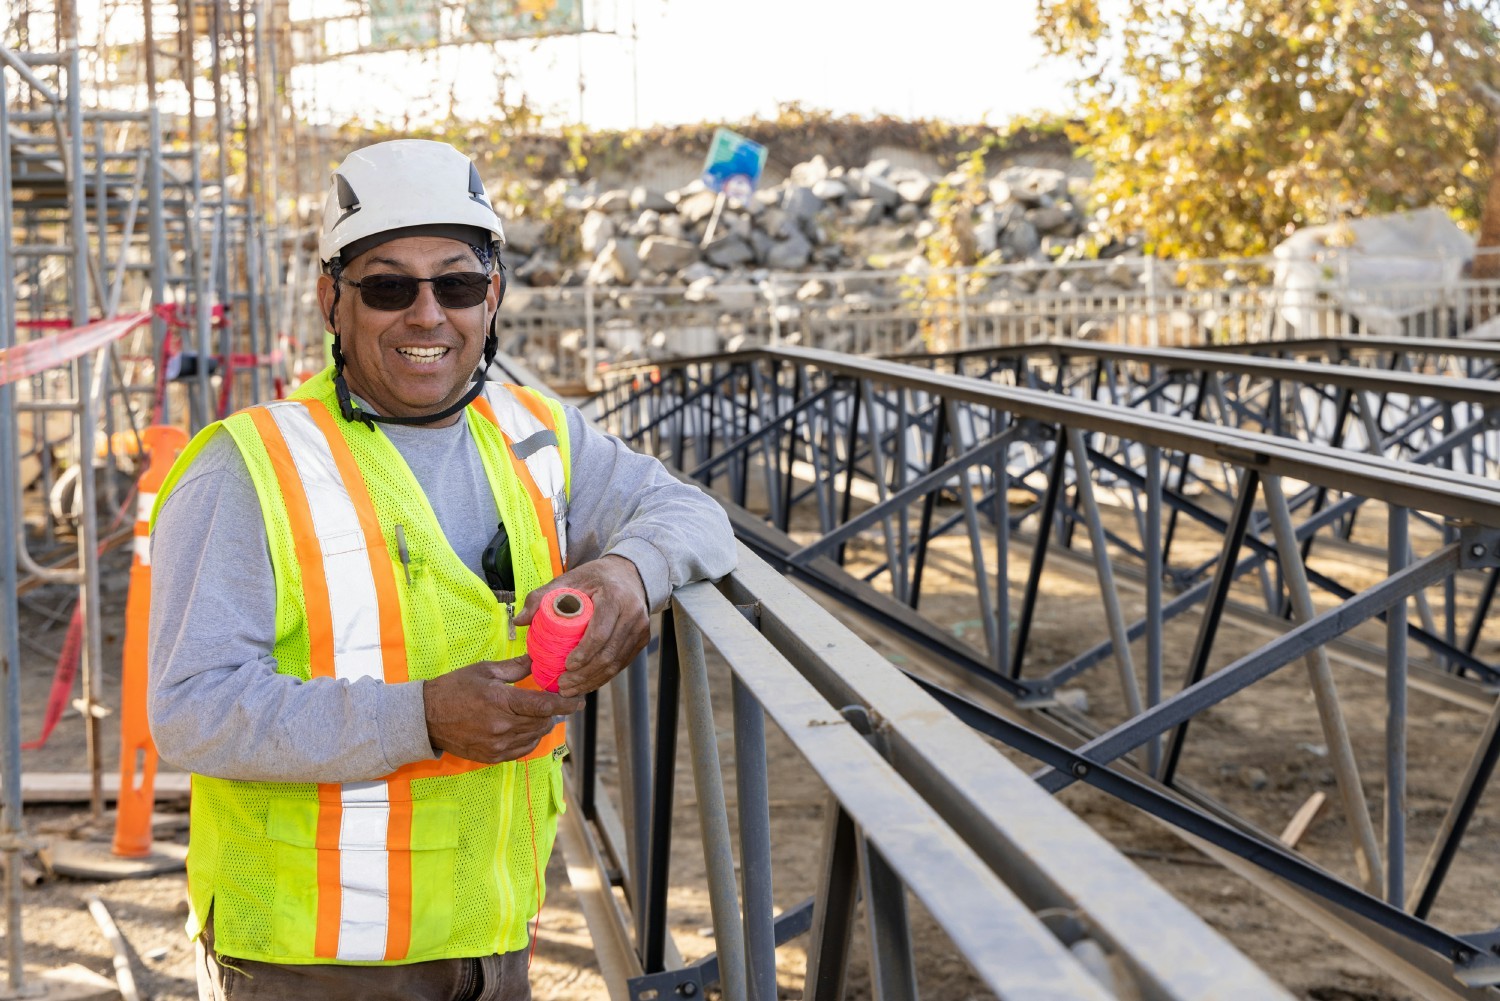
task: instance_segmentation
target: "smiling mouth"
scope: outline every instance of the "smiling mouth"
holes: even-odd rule
[[[442,359],[450,351],[448,347],[434,346],[432,347],[405,347],[396,349],[404,358],[419,364],[432,364]]]

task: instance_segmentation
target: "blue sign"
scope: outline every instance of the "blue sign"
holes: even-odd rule
[[[702,174],[702,181],[708,189],[742,201],[747,200],[754,192],[767,158],[767,147],[725,128],[718,128],[714,135]]]

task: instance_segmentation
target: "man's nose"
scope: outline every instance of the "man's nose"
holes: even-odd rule
[[[430,283],[423,282],[418,285],[417,298],[408,309],[408,318],[415,326],[432,327],[442,322],[445,316],[443,308],[437,301],[433,287]]]

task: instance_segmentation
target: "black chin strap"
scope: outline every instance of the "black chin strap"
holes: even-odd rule
[[[353,400],[341,370],[334,378],[336,394],[342,416],[346,421],[363,423],[369,430],[374,431],[376,423],[399,425],[426,425],[444,420],[462,411],[481,393],[486,380],[484,370],[480,368],[471,387],[460,399],[441,411],[433,414],[408,417],[398,417],[378,415],[361,407]]]

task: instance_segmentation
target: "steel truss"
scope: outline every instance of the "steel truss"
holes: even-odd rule
[[[964,719],[1043,762],[1036,781],[1053,792],[1083,778],[1292,883],[1330,911],[1376,961],[1424,990],[1465,996],[1458,984],[1500,983],[1500,964],[1481,938],[1440,929],[1425,920],[1455,860],[1500,748],[1500,718],[1489,695],[1500,675],[1477,644],[1500,558],[1500,486],[1469,474],[1496,454],[1493,427],[1486,419],[1433,421],[1412,462],[1200,421],[1152,409],[1172,393],[1147,394],[1146,406],[1129,407],[1056,393],[1068,376],[1041,391],[812,350],[784,348],[617,371],[597,404],[603,424],[722,494],[742,540],[770,563],[827,593],[926,653],[922,678]],[[1193,720],[1294,661],[1304,661],[1348,826],[1357,876],[1346,882],[1275,844],[1179,773],[1205,752],[1191,738]],[[1467,770],[1415,881],[1406,874],[1407,690],[1412,683],[1485,708],[1490,720],[1468,754]],[[1330,656],[1376,663],[1386,676],[1384,837],[1377,837],[1335,677]],[[1031,641],[1045,597],[1044,574],[1071,567],[1094,577],[1108,638],[1090,647],[1052,654]],[[966,593],[980,628],[972,643],[921,613],[937,558],[966,565],[946,576],[944,589]],[[1113,709],[1086,718],[1055,703],[1059,689],[1102,667],[1113,669]],[[1188,611],[1198,611],[1196,638],[1178,690],[1169,694],[1162,632]],[[1357,370],[1332,368],[1308,377],[1322,397],[1375,393]],[[1384,506],[1388,543],[1349,542],[1349,519]],[[1474,399],[1452,400],[1439,387],[1406,381],[1450,409],[1483,407],[1488,384],[1461,385]],[[1227,620],[1251,624],[1272,637],[1247,649],[1221,628]],[[1318,558],[1325,550],[1365,564],[1349,574]],[[1145,613],[1132,621],[1121,591],[1142,596]]]

